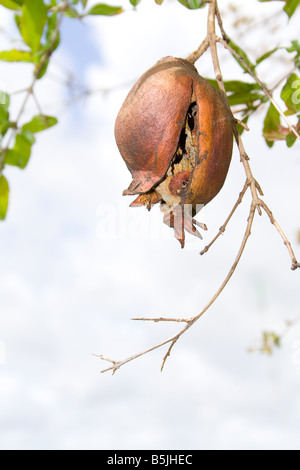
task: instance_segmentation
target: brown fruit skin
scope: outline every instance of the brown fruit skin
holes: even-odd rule
[[[181,131],[184,125],[187,112],[192,99],[197,102],[197,115],[195,119],[196,128],[193,133],[194,139],[194,152],[196,156],[196,162],[193,170],[188,195],[183,203],[190,204],[206,204],[213,199],[223,186],[231,160],[233,141],[233,133],[230,113],[220,94],[212,85],[199,75],[194,66],[186,60],[166,57],[145,72],[130,91],[118,114],[115,125],[115,136],[118,148],[129,170],[133,176],[133,180],[129,187],[123,194],[140,194],[149,191],[163,179],[169,167],[177,148]]]
[[[195,121],[196,128],[192,134],[197,135],[197,154],[195,167],[192,173],[191,182],[185,204],[201,204],[205,205],[213,199],[220,191],[225,181],[231,161],[233,145],[233,136],[232,117],[231,113],[219,92],[204,79],[196,73],[192,72],[194,79],[194,93],[197,104],[197,117]]]
[[[174,175],[169,184],[169,190],[172,195],[175,196],[181,195],[187,191],[188,186],[191,175],[191,173],[187,171],[184,171]]]
[[[170,57],[162,60],[146,72],[138,81],[130,91],[122,106],[116,119],[115,128],[115,138],[120,152],[134,179],[124,194],[135,194],[147,192],[164,177],[177,148],[180,134],[185,122],[186,113],[190,102],[192,83],[192,79],[178,60]]]

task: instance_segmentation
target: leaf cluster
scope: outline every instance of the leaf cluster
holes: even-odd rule
[[[280,97],[285,106],[285,110],[284,114],[287,116],[293,116],[296,121],[295,128],[298,133],[300,126],[300,76],[296,72],[300,70],[300,46],[299,41],[292,41],[291,46],[286,48],[287,53],[295,53],[293,60],[294,60],[294,70],[296,71],[291,73],[284,79],[284,83],[280,91]],[[296,136],[286,127],[282,123],[281,117],[277,109],[271,104],[270,104],[264,121],[263,134],[269,147],[273,146],[275,141],[281,140],[285,140],[288,147],[292,147],[296,140]]]
[[[0,9],[4,7],[12,11],[19,36],[20,49],[14,48],[0,51],[0,60],[7,62],[31,63],[33,67],[32,82],[25,91],[24,108],[29,96],[33,95],[35,83],[43,78],[47,71],[51,57],[60,44],[61,22],[64,16],[79,19],[101,15],[106,16],[113,16],[123,12],[123,8],[100,3],[88,8],[88,0],[61,1],[57,0],[0,0]],[[37,133],[44,131],[57,124],[57,117],[46,115],[40,112],[32,117],[28,122],[20,124],[21,113],[16,120],[11,115],[10,108],[11,98],[5,90],[0,90],[0,220],[4,220],[7,212],[9,195],[9,185],[6,178],[3,174],[6,165],[12,165],[24,170],[28,164]]]

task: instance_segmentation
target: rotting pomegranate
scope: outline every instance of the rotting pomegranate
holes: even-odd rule
[[[150,210],[154,204],[160,203],[164,223],[173,228],[175,236],[184,248],[185,240],[185,230],[194,235],[202,238],[196,226],[206,229],[205,225],[197,222],[194,218],[201,208],[213,199],[221,190],[227,175],[232,155],[233,141],[232,115],[228,106],[224,101],[221,95],[209,82],[199,75],[194,65],[186,60],[169,57],[165,57],[143,74],[128,94],[118,114],[115,125],[115,137],[118,148],[132,176],[132,182],[122,194],[139,196],[130,204],[131,207],[144,205]]]

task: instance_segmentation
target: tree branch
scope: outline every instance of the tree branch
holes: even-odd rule
[[[232,118],[233,131],[240,156],[240,160],[243,165],[246,176],[246,181],[232,210],[221,228],[210,244],[205,247],[200,254],[204,254],[224,231],[240,203],[241,203],[246,192],[250,188],[252,197],[245,232],[235,259],[230,269],[221,285],[205,306],[198,314],[191,318],[183,319],[178,319],[161,317],[155,318],[136,318],[133,320],[160,322],[182,322],[186,324],[179,332],[167,339],[141,352],[120,361],[115,361],[107,358],[101,355],[96,355],[101,359],[109,362],[113,365],[103,370],[101,372],[111,371],[114,373],[123,365],[148,353],[167,345],[169,345],[166,353],[163,358],[161,369],[162,371],[168,358],[174,346],[183,334],[197,322],[214,303],[223,291],[227,285],[235,271],[239,263],[251,233],[253,223],[256,212],[262,216],[262,208],[266,213],[270,220],[281,236],[287,248],[292,261],[292,269],[298,269],[300,265],[297,261],[291,245],[286,236],[274,218],[272,212],[261,198],[263,194],[260,186],[254,177],[251,170],[248,156],[237,128],[237,123],[231,111],[228,101],[219,61],[217,49],[217,42],[221,43],[236,57],[238,56],[233,49],[228,46],[229,39],[224,30],[221,17],[218,9],[217,0],[210,0],[209,7],[207,25],[207,35],[205,39],[194,53],[190,54],[187,59],[194,63],[209,47],[210,49],[215,74],[219,88],[224,100],[224,104],[229,108]],[[274,102],[273,98],[253,72],[249,68],[249,72],[265,92],[271,101]],[[222,33],[223,39],[217,37],[215,30],[216,18]],[[248,65],[241,60],[242,65],[248,69]],[[289,129],[293,130],[291,124]]]

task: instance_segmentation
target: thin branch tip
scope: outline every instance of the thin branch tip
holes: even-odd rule
[[[133,321],[151,321],[155,323],[162,322],[183,322],[187,323],[192,319],[178,318],[159,317],[155,318],[146,318],[142,317],[140,318],[132,318]]]
[[[291,268],[293,271],[299,268],[300,268],[300,264],[296,259],[292,261],[292,266]]]

